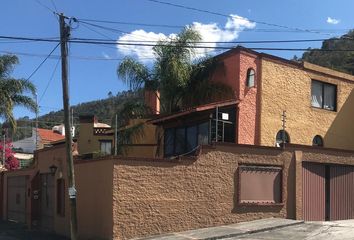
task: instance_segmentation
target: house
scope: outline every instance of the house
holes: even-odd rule
[[[218,56],[220,64],[211,80],[227,83],[234,91],[234,98],[190,108],[170,115],[159,115],[149,120],[131,120],[128,127],[143,123],[144,136],[125,146],[129,149],[127,156],[100,156],[96,158],[89,154],[98,151],[109,153],[114,145],[114,132],[109,125],[101,125],[93,115],[80,117],[80,133],[77,140],[80,156],[76,156],[74,162],[77,193],[78,232],[81,239],[128,239],[145,236],[234,223],[262,218],[275,217],[313,221],[353,219],[354,187],[354,152],[352,146],[352,92],[354,80],[352,76],[306,63],[301,64],[242,48],[237,48]],[[68,236],[70,229],[67,167],[64,141],[60,141],[35,152],[35,164],[29,169],[1,173],[2,218],[25,223],[29,226],[51,231]],[[286,132],[282,132],[282,117],[283,111],[286,111]],[[156,107],[155,113],[159,113],[157,101],[151,99],[154,95],[150,94],[149,102]],[[284,149],[276,146],[284,140],[288,143]]]
[[[354,91],[354,76],[305,62],[300,63],[241,47],[233,49],[215,57],[218,61],[218,65],[211,77],[211,81],[221,82],[231,87],[234,93],[233,98],[192,108],[166,116],[159,115],[148,122],[163,129],[164,133],[163,156],[174,156],[188,153],[201,144],[216,142],[226,142],[266,146],[279,146],[284,142],[294,144],[341,149],[354,150],[354,126],[352,122],[354,115]],[[159,107],[150,98],[148,103],[153,103],[152,107]],[[286,124],[283,129],[283,119]]]
[[[55,126],[52,130],[39,128],[38,129],[34,128],[32,130],[32,135],[31,137],[16,141],[12,143],[13,147],[17,152],[28,153],[33,153],[37,149],[41,149],[51,144],[51,142],[62,140],[65,138],[65,128],[62,127],[64,126]],[[37,147],[36,145],[37,142]]]
[[[110,125],[103,123],[98,122],[97,118],[93,115],[83,115],[79,117],[80,124],[79,129],[79,136],[77,137],[78,149],[79,153],[84,155],[87,154],[91,155],[95,153],[99,155],[108,155],[112,154],[113,148],[114,132],[111,131],[112,129]]]
[[[19,160],[20,164],[20,168],[25,168],[32,164],[34,158],[33,154],[36,149],[41,149],[45,147],[49,146],[54,142],[63,140],[65,137],[65,129],[63,125],[54,126],[52,130],[39,128],[38,129],[34,128],[32,129],[32,133],[31,137],[26,138],[16,141],[12,143],[13,147],[14,153],[15,158]]]

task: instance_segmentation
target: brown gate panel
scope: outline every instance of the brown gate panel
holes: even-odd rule
[[[337,220],[354,219],[354,166],[331,166],[330,169],[330,220]]]
[[[304,220],[309,221],[324,221],[326,217],[325,206],[325,165],[316,164],[307,162],[303,162],[303,206],[303,216]]]

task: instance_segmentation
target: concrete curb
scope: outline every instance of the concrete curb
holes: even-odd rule
[[[198,240],[214,240],[228,238],[240,236],[257,233],[273,230],[296,225],[304,224],[304,221],[299,221],[292,223],[288,223],[283,225],[268,227],[261,228],[256,230],[251,230],[240,233],[229,234],[221,236],[217,236],[208,238],[203,238]]]

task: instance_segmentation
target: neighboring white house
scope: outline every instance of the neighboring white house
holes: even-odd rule
[[[65,137],[65,129],[64,125],[53,126],[52,130],[39,128],[37,132],[35,127],[32,130],[32,136],[24,139],[13,142],[12,145],[16,152],[27,153],[33,153],[36,149],[40,149],[45,147],[46,145],[50,145],[51,143],[56,141],[63,140]],[[37,139],[37,147],[36,144],[36,137]],[[74,129],[73,127],[73,131],[74,133]]]

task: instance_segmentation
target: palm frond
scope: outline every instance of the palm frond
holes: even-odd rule
[[[131,90],[136,90],[142,87],[146,81],[149,81],[149,71],[147,67],[130,57],[126,57],[121,63],[118,67],[117,72],[118,76],[127,84],[128,84]]]

